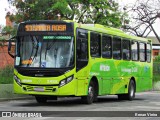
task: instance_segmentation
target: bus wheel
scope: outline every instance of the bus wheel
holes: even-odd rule
[[[37,102],[40,103],[46,103],[47,101],[47,97],[35,96]]]
[[[133,100],[135,97],[135,84],[133,80],[131,80],[129,84],[129,87],[127,97],[128,100]]]
[[[121,100],[128,100],[132,101],[135,97],[135,84],[133,80],[131,80],[129,84],[128,91],[128,93],[126,94],[118,94],[118,99]]]
[[[92,104],[94,100],[96,97],[94,84],[91,80],[89,87],[88,88],[88,95],[86,96],[82,96],[81,98],[82,102],[88,104]]]

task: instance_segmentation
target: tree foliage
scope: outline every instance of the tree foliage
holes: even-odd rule
[[[11,15],[11,20],[13,20],[18,23],[22,21],[31,20],[57,20],[57,15],[59,14],[61,15],[61,19],[75,20],[76,22],[89,23],[96,23],[114,27],[120,27],[121,25],[121,21],[122,15],[119,11],[118,9],[119,7],[118,3],[115,2],[115,0],[8,0],[10,4],[16,7],[17,11],[15,15]]]
[[[8,34],[10,36],[14,36],[16,33],[16,28],[10,26],[6,26],[2,28],[2,34]]]
[[[130,23],[124,26],[125,29],[131,33],[136,35],[137,36],[143,37],[147,37],[152,30],[158,40],[160,41],[160,39],[156,31],[153,26],[153,25],[158,18],[160,18],[160,9],[159,4],[160,6],[160,0],[137,0],[134,5],[133,5],[126,7],[128,13],[131,13],[131,19]]]
[[[160,56],[159,55],[155,57],[154,62],[160,62]]]

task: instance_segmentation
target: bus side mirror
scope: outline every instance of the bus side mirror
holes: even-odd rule
[[[15,42],[16,36],[15,36],[11,38],[10,38],[8,42],[8,53],[13,59],[15,56]]]

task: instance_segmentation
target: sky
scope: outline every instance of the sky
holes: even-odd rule
[[[0,25],[6,26],[5,25],[6,23],[5,18],[7,11],[4,10],[6,9],[8,9],[6,10],[11,11],[9,8],[8,2],[7,1],[9,0],[0,0]],[[136,0],[117,0],[121,6],[126,6],[124,5],[135,3]],[[155,28],[157,32],[158,30],[160,34],[160,31],[159,26],[160,20],[159,18],[154,25],[154,29]],[[154,36],[154,34],[152,33],[148,36]]]
[[[5,8],[8,8],[8,4],[7,0],[0,0],[0,25],[5,25],[6,23],[5,19],[6,13]]]
[[[137,1],[135,0],[117,0],[122,7],[126,5],[133,4]],[[156,32],[158,33],[160,33],[160,27],[159,29],[160,23],[160,19],[157,19],[154,25],[153,26]],[[148,35],[151,36],[155,36],[153,32],[152,32]],[[159,32],[157,32],[157,31],[158,31]],[[160,37],[160,34],[159,35]]]

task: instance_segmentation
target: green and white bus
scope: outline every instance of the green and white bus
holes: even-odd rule
[[[131,36],[117,29],[97,24],[81,24],[71,21],[51,21],[48,20],[44,21],[28,21],[20,23],[18,28],[17,35],[9,41],[8,52],[15,60],[14,69],[14,93],[21,94],[34,95],[38,103],[43,103],[50,99],[57,99],[57,97],[68,96],[79,96],[84,103],[90,104],[97,100],[97,96],[108,95],[117,95],[119,99],[124,99],[133,100],[135,96],[135,92],[139,92],[152,89],[152,62],[151,55],[152,47],[151,40],[134,36]],[[15,47],[15,54],[12,53],[12,47]],[[14,38],[15,44],[11,45]]]

